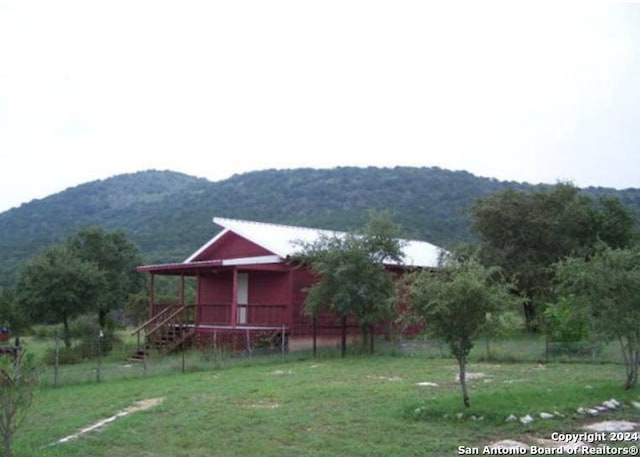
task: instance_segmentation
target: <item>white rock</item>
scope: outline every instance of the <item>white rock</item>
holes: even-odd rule
[[[480,372],[466,372],[465,374],[465,378],[467,381],[471,380],[482,379],[488,376],[484,373]],[[459,373],[458,373],[455,378],[456,382],[460,382],[460,378]]]
[[[434,387],[438,387],[438,384],[433,382],[419,382],[415,384],[418,386]]]
[[[286,371],[282,370],[276,370],[271,373],[271,374],[277,376],[289,375],[293,374],[291,370]]]
[[[598,409],[590,408],[586,410],[587,412],[588,413],[592,415],[598,415],[599,413]]]
[[[550,419],[554,418],[554,415],[549,413],[543,412],[541,413],[540,414],[540,418],[543,419]]]
[[[639,423],[630,422],[626,421],[605,421],[583,427],[587,430],[598,432],[618,432],[631,431],[640,425]]]
[[[585,414],[586,412],[585,408],[584,407],[580,407],[576,410],[578,414]]]
[[[603,407],[607,409],[616,409],[618,405],[612,401],[610,400],[608,401],[604,401],[602,404]]]
[[[518,419],[515,415],[511,414],[504,420],[507,422],[512,422],[518,420]]]
[[[522,417],[518,420],[524,425],[526,425],[532,423],[534,420],[532,416],[528,415]]]
[[[640,409],[640,402],[635,401],[631,401],[632,406],[636,408],[636,409]]]
[[[518,441],[512,440],[503,440],[491,444],[488,446],[492,449],[529,449],[529,446],[524,443]]]

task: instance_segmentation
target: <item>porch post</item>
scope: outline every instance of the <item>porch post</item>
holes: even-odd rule
[[[180,287],[180,306],[183,306],[185,303],[185,282],[184,273],[181,273],[180,280],[181,278]]]
[[[154,273],[150,273],[149,290],[149,314],[148,318],[152,318],[154,316],[155,298],[155,275]]]
[[[233,277],[232,294],[230,324],[232,327],[236,327],[237,323],[238,297],[238,270],[234,266],[233,273]]]
[[[201,307],[200,309],[201,301],[201,273],[199,269],[196,273],[196,306],[194,312],[194,324],[197,326],[199,323],[200,319]]]

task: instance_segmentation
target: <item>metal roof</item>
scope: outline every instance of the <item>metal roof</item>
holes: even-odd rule
[[[345,232],[334,231],[269,223],[214,217],[213,222],[224,229],[184,261],[186,264],[191,262],[226,233],[230,231],[266,249],[284,260],[301,251],[303,243],[312,243],[323,237],[344,236]],[[402,264],[407,266],[422,267],[436,267],[442,251],[439,247],[425,241],[409,240],[402,240],[404,256]]]

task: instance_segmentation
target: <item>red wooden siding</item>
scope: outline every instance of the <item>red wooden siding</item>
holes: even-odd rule
[[[254,305],[287,305],[289,300],[289,284],[288,273],[278,272],[249,272],[249,304]]]
[[[232,259],[258,256],[273,255],[273,253],[262,247],[232,232],[227,232],[213,244],[198,255],[194,260],[199,261],[221,259]]]
[[[197,320],[199,324],[220,325],[228,325],[230,321],[230,312],[233,295],[233,276],[231,271],[220,271],[215,273],[201,274],[199,278],[199,291]]]

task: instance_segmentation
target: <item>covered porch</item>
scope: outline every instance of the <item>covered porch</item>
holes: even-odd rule
[[[138,336],[138,350],[143,353],[153,348],[166,353],[190,345],[222,345],[243,346],[249,350],[254,346],[267,344],[270,340],[280,345],[288,341],[289,330],[291,322],[291,273],[280,264],[248,265],[225,265],[223,260],[144,266],[137,269],[149,273],[149,319],[132,333]],[[169,276],[177,278],[178,286],[177,296],[169,300],[166,295],[158,296],[156,283],[158,276]]]

